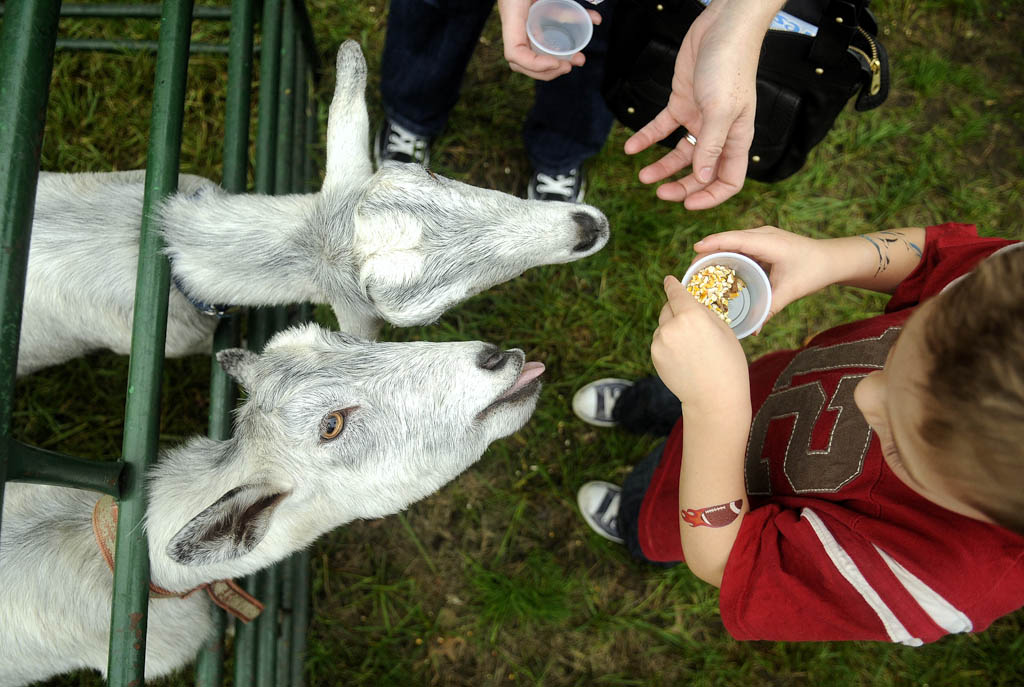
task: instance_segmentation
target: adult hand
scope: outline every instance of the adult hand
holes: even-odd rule
[[[625,143],[625,153],[635,154],[651,146],[682,126],[697,138],[696,146],[683,138],[672,151],[640,171],[639,178],[644,184],[659,182],[691,166],[691,174],[661,185],[657,190],[658,198],[683,203],[688,210],[705,209],[716,206],[736,194],[743,187],[749,149],[753,138],[756,94],[756,72],[761,43],[773,16],[782,4],[781,0],[715,0],[695,20],[684,38],[676,59],[670,98],[666,108]]]
[[[764,226],[748,230],[728,231],[710,235],[693,245],[698,258],[707,253],[726,251],[741,253],[759,262],[767,270],[772,287],[772,299],[768,319],[779,313],[786,305],[804,296],[817,291],[835,282],[838,269],[833,260],[833,253],[827,249],[825,242],[796,234],[771,226]]]
[[[565,59],[561,59],[547,55],[539,55],[532,50],[526,31],[527,16],[530,6],[537,0],[498,0],[498,8],[501,22],[504,56],[512,70],[538,80],[548,81],[567,73],[574,67],[581,67],[585,62],[585,57],[580,51]],[[593,10],[588,10],[592,22],[595,26],[601,23],[601,15]]]
[[[749,375],[745,356],[738,340],[727,324],[689,294],[675,277],[667,276],[664,282],[667,301],[660,314],[658,327],[654,333],[651,348],[652,361],[663,382],[681,401],[684,416],[725,417],[750,404],[749,389]]]

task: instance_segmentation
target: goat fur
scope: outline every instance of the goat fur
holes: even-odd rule
[[[164,452],[147,474],[147,531],[152,582],[173,592],[183,592],[205,582],[250,574],[310,545],[320,534],[358,518],[377,518],[396,512],[434,492],[479,459],[490,442],[513,433],[528,421],[540,392],[538,363],[526,363],[524,353],[481,343],[373,342],[306,324],[275,335],[261,355],[232,348],[218,356],[223,368],[246,388],[249,397],[237,410],[235,436],[222,442],[198,436]],[[0,541],[0,687],[12,687],[83,667],[106,672],[113,578],[96,543],[90,521],[97,494],[69,488],[13,483],[6,485]],[[213,631],[211,601],[199,592],[187,598],[150,599],[145,677],[161,676],[191,662]],[[343,410],[345,423],[339,437],[326,442],[320,437],[325,416]]]
[[[536,266],[574,261],[599,251],[609,238],[607,217],[591,206],[522,199],[437,176],[416,164],[386,163],[374,174],[369,157],[369,124],[365,100],[366,64],[358,44],[348,40],[338,49],[336,86],[328,118],[326,175],[320,193],[288,195],[229,194],[207,178],[181,174],[178,191],[162,201],[155,214],[176,279],[194,301],[250,306],[272,306],[305,301],[331,304],[343,331],[374,339],[383,320],[401,327],[430,323],[459,302]],[[79,174],[42,173],[39,178],[28,267],[18,366],[19,376],[102,348],[126,355],[129,350],[145,176],[143,171]],[[173,285],[169,296],[166,356],[173,357],[208,351],[216,320],[199,312]]]

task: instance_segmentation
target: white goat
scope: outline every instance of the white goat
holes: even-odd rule
[[[157,213],[178,287],[170,290],[166,354],[171,357],[207,351],[216,320],[200,312],[183,293],[195,302],[266,306],[308,301],[332,304],[342,331],[374,339],[382,320],[401,326],[430,323],[460,301],[540,265],[569,262],[597,252],[609,240],[608,219],[591,206],[524,199],[442,178],[414,164],[387,163],[374,174],[369,157],[369,125],[365,100],[366,64],[358,44],[348,40],[338,51],[336,88],[328,116],[326,176],[320,193],[280,196],[226,193],[210,180],[182,174],[178,192],[163,203]],[[95,174],[40,174],[28,269],[18,368],[19,376],[103,348],[126,354],[129,348],[144,182],[144,171]]]
[[[237,411],[235,437],[222,442],[199,436],[163,453],[148,475],[147,531],[153,583],[176,594],[214,580],[249,575],[307,546],[322,533],[358,518],[375,518],[399,511],[440,488],[477,460],[491,442],[516,431],[529,419],[540,391],[541,363],[525,362],[524,353],[477,342],[443,343],[374,343],[306,324],[277,334],[260,355],[234,348],[217,356],[224,368],[248,390],[248,399]],[[22,684],[81,667],[106,670],[113,577],[95,540],[91,518],[98,495],[73,489],[14,483],[7,485],[0,539],[0,687]],[[211,603],[204,593],[182,598],[150,599],[146,677],[165,674],[190,662],[212,633]]]

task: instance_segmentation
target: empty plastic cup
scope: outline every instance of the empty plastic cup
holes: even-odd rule
[[[733,269],[745,285],[734,299],[730,299],[728,314],[730,325],[737,337],[741,339],[757,331],[764,323],[769,313],[771,302],[771,285],[766,273],[754,260],[742,254],[730,252],[719,252],[706,255],[692,264],[683,276],[681,283],[685,289],[693,275],[707,266],[720,265]]]
[[[586,9],[572,0],[539,0],[530,7],[526,27],[528,37],[535,52],[561,58],[566,58],[582,50],[589,42],[593,33],[593,24]]]

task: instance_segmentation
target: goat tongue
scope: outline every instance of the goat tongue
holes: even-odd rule
[[[510,396],[540,376],[545,371],[545,367],[541,362],[525,362],[519,376],[510,389],[503,393],[499,398],[505,398]]]

